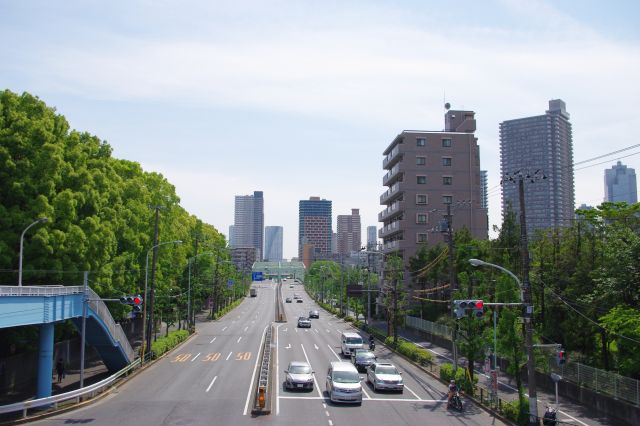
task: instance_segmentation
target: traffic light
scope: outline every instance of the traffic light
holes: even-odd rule
[[[142,311],[142,307],[143,299],[140,295],[132,296],[134,295],[127,295],[129,296],[124,296],[120,297],[120,300],[121,304],[131,305],[134,312],[138,313]]]
[[[566,363],[566,354],[564,350],[562,349],[560,349],[556,354],[556,361],[558,365],[562,365]]]
[[[483,300],[454,300],[454,313],[458,319],[464,317],[466,309],[473,309],[474,315],[477,319],[478,318],[482,317],[484,312],[483,309]]]
[[[481,300],[474,300],[473,303],[474,315],[476,318],[480,318],[483,316],[484,312],[483,305],[483,301]]]

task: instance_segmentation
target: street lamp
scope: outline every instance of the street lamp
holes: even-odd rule
[[[519,287],[521,304],[526,306],[527,311],[532,311],[532,306],[526,305],[524,298],[524,290],[520,279],[510,271],[503,267],[498,265],[483,261],[479,259],[469,259],[469,263],[474,267],[483,266],[489,266],[500,270],[508,274],[515,280]],[[528,359],[528,369],[529,381],[530,387],[532,382],[531,378],[535,373],[534,369],[535,367],[532,341],[531,336],[530,327],[527,327],[526,332],[526,341],[525,345],[527,349]],[[529,390],[529,402],[530,412],[530,418],[533,419],[537,414],[537,398],[535,394],[535,390]],[[494,366],[496,366],[496,358],[497,354],[496,341],[496,312],[494,309]]]
[[[44,217],[41,217],[26,227],[22,233],[20,239],[19,263],[18,280],[18,286],[22,286],[22,273],[23,253],[23,242],[24,236],[28,229],[35,225],[39,223],[44,223],[48,221],[48,218]]]
[[[145,270],[145,282],[143,310],[143,334],[142,338],[143,344],[143,352],[142,361],[144,361],[144,353],[146,348],[150,347],[150,343],[151,329],[147,334],[146,315],[147,310],[146,307],[148,302],[147,298],[148,278],[148,264],[149,256],[150,252],[159,247],[164,245],[171,244],[182,244],[182,240],[176,240],[172,241],[164,242],[154,245],[146,252]],[[149,342],[146,341],[148,337]]]

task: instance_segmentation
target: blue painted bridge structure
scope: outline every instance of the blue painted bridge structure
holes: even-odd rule
[[[83,303],[87,300],[87,313],[85,327],[86,343],[94,346],[109,370],[115,372],[125,367],[134,360],[135,356],[130,344],[120,325],[115,322],[106,306],[95,292],[87,287],[86,297],[82,286],[0,286],[0,328],[5,328],[32,325],[40,325],[38,375],[36,399],[51,396],[54,347],[54,323],[71,319],[77,329],[81,330],[83,311]]]

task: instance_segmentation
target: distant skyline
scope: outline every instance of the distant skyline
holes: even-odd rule
[[[569,107],[573,129],[575,204],[599,205],[604,198],[603,171],[620,161],[640,171],[640,152],[638,148],[586,163],[576,164],[635,144],[631,137],[639,126],[640,70],[640,1],[623,1],[461,0],[456,2],[359,0],[314,2],[278,0],[226,2],[195,0],[189,2],[113,1],[107,2],[22,0],[4,0],[0,2],[0,38],[9,41],[1,44],[0,79],[2,89],[34,94],[67,118],[72,129],[92,133],[112,145],[114,157],[139,162],[146,171],[162,173],[174,186],[184,208],[226,235],[234,220],[234,195],[264,191],[264,222],[284,226],[284,258],[298,256],[298,201],[317,195],[332,201],[334,213],[359,208],[363,225],[376,225],[383,188],[382,152],[402,130],[442,131],[445,100],[455,109],[475,110],[482,171],[487,170],[490,233],[501,224],[499,122],[540,114],[549,99],[563,99]]]

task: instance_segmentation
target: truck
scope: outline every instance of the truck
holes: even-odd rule
[[[257,289],[255,288],[251,288],[250,291],[250,297],[256,297],[257,295]]]

